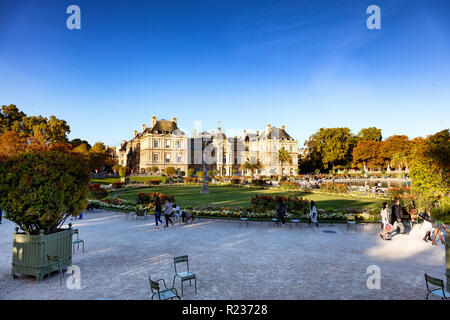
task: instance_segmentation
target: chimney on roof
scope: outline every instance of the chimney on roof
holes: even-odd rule
[[[271,125],[269,124],[267,124],[266,127],[267,132],[269,132],[271,128]]]
[[[173,117],[172,121],[175,123],[177,123],[177,118],[175,117]]]
[[[283,125],[280,127],[284,130],[287,128],[285,127],[287,126]]]
[[[138,132],[137,130],[134,130],[134,136],[137,136]]]
[[[126,142],[126,140],[122,140],[122,144],[123,146]]]
[[[247,134],[247,131],[245,130],[243,130],[243,136],[244,138]]]
[[[257,136],[259,136],[259,130],[257,130],[256,133]]]
[[[198,136],[197,135],[196,129],[193,129],[193,136],[194,138]]]
[[[142,131],[143,133],[146,129],[146,124],[143,124],[142,127]]]
[[[152,119],[152,127],[156,125],[157,120],[156,116],[153,116]]]

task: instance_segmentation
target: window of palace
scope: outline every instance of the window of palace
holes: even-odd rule
[[[170,140],[166,140],[166,148],[170,148],[171,147]]]
[[[179,154],[177,156],[177,163],[181,163],[182,161],[182,156],[183,155]]]
[[[159,159],[158,158],[158,154],[153,154],[153,161],[154,163],[158,163]]]
[[[166,154],[165,157],[165,161],[166,163],[170,163],[170,154]]]
[[[158,140],[154,140],[154,148],[158,148]]]
[[[180,149],[181,149],[181,141],[177,141],[177,148]]]

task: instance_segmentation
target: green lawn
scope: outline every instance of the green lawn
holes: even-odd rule
[[[154,187],[136,190],[131,190],[118,194],[118,197],[122,199],[136,201],[138,192],[158,192],[170,195],[175,195],[176,203],[181,206],[189,206],[200,207],[208,205],[215,205],[225,207],[250,206],[251,197],[254,195],[264,194],[273,196],[277,195],[292,196],[300,196],[309,200],[314,200],[318,208],[347,208],[351,207],[358,208],[368,208],[372,209],[381,207],[382,200],[372,199],[354,199],[316,193],[306,193],[295,191],[285,191],[273,189],[266,189],[262,190],[232,186],[209,186],[210,194],[206,195],[200,194],[201,186],[156,186]]]
[[[120,178],[91,178],[91,183],[104,184],[110,184],[118,182],[120,182]],[[151,176],[147,177],[130,177],[130,181],[136,180],[134,181],[139,182],[145,182],[148,180],[161,180],[163,184],[164,181],[165,183],[165,177],[154,176]]]

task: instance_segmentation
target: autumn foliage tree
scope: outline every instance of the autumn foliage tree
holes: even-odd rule
[[[68,142],[67,138],[67,134],[70,133],[70,128],[65,120],[61,120],[52,115],[48,119],[42,116],[28,116],[23,112],[18,109],[15,105],[12,104],[8,106],[3,105],[0,110],[0,133],[4,133],[10,131],[18,132],[23,136],[41,136],[46,141],[51,144],[58,143],[64,143]]]
[[[383,160],[386,165],[390,164],[391,160],[395,154],[403,155],[404,156],[408,156],[411,152],[412,145],[410,140],[409,140],[408,136],[404,135],[395,135],[388,137],[385,141],[384,140],[380,149],[380,154]]]
[[[353,160],[355,164],[361,167],[366,166],[369,168],[374,168],[379,167],[383,165],[383,160],[380,155],[380,150],[382,143],[378,141],[374,140],[368,140],[364,141],[360,141],[357,145],[353,150]]]
[[[434,212],[436,215],[448,217],[450,208],[450,134],[448,129],[429,136],[421,142],[415,144],[410,165],[410,176],[412,184],[411,188],[418,201],[419,206]]]

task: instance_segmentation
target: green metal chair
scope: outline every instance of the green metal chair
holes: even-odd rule
[[[247,213],[241,213],[240,216],[240,226],[242,223],[246,223],[246,224],[248,228],[248,217]]]
[[[354,214],[348,214],[346,215],[347,223],[347,231],[349,231],[350,226],[353,225],[354,227],[355,232],[357,231],[356,228],[356,215]]]
[[[289,226],[290,228],[292,224],[296,224],[298,228],[300,225],[300,220],[298,219],[290,219],[290,223]]]
[[[437,296],[441,297],[442,300],[446,300],[450,298],[450,293],[446,292],[444,289],[444,282],[443,280],[431,277],[426,274],[425,275],[425,280],[427,289],[427,293],[426,300],[428,300],[429,294],[437,295]],[[432,289],[430,288],[429,284],[433,285],[434,286],[438,288]]]
[[[50,281],[50,277],[52,272],[54,271],[58,271],[60,280],[60,285],[62,285],[62,280],[64,277],[63,267],[61,263],[60,262],[59,256],[53,256],[47,255],[48,265],[49,272],[48,275],[48,282]]]
[[[276,218],[272,218],[272,222],[274,223],[274,227],[279,227],[281,226],[281,222],[280,219]]]
[[[79,246],[81,242],[83,250],[83,254],[84,252],[84,240],[80,239],[79,238],[79,230],[77,229],[73,229],[73,234],[76,235],[76,239],[73,239],[72,241],[73,249],[73,253],[75,253],[75,245],[77,245],[77,250],[79,250]]]
[[[177,298],[181,300],[181,299],[177,292],[176,288],[169,288],[167,287],[164,279],[159,279],[155,281],[152,280],[149,275],[149,278],[152,295],[152,301],[156,294],[159,300],[169,300],[167,299],[173,300],[173,298]],[[159,281],[163,281],[164,289],[161,290],[160,286]]]
[[[191,280],[194,280],[195,286],[195,293],[197,293],[196,276],[195,274],[189,271],[188,255],[184,255],[184,256],[175,257],[174,260],[174,266],[176,275],[174,276],[173,283],[173,288],[175,285],[175,281],[178,276],[181,280],[181,285],[182,297],[184,293],[183,290],[183,284],[185,281],[189,281],[191,286],[192,284]],[[177,271],[177,264],[183,264],[185,263],[186,265],[186,271],[180,272]]]

